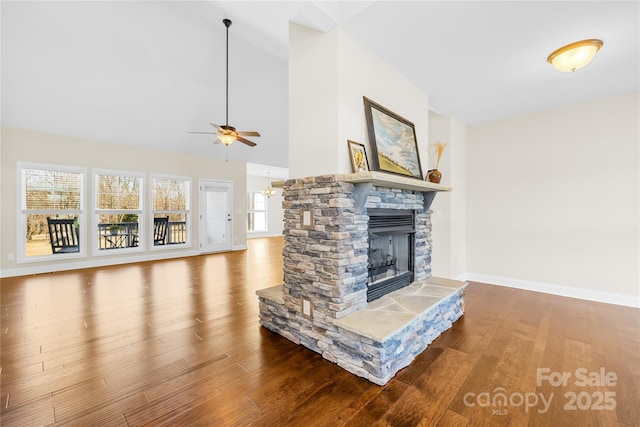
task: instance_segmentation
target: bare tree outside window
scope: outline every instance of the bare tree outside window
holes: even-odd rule
[[[96,204],[96,213],[98,221],[98,245],[100,250],[108,250],[139,247],[140,239],[140,220],[142,213],[142,184],[143,178],[141,174],[125,173],[110,173],[104,172],[95,174]]]
[[[176,244],[183,244],[187,243],[189,219],[190,187],[190,179],[186,178],[162,177],[152,177],[152,192],[153,214],[154,218],[163,218],[168,217],[169,225],[168,223],[167,235],[164,239],[167,245]],[[154,238],[154,245],[160,246],[160,243]]]
[[[20,254],[20,257],[43,256],[52,254],[47,223],[47,218],[74,219],[74,227],[79,228],[79,220],[82,213],[82,193],[84,173],[73,170],[78,168],[55,167],[55,168],[45,165],[21,166],[21,208],[25,237],[25,252]]]

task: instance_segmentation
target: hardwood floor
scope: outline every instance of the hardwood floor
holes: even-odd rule
[[[476,283],[467,286],[465,315],[383,388],[352,375],[314,353],[258,326],[256,290],[282,283],[281,238],[249,240],[249,251],[4,279],[1,284],[1,425],[8,426],[66,425],[163,426],[229,426],[234,425],[293,426],[419,426],[635,426],[640,425],[640,310]],[[556,382],[564,371],[572,374],[563,386]],[[583,374],[591,374],[591,383],[581,384]],[[546,369],[547,378],[539,378],[538,369]]]

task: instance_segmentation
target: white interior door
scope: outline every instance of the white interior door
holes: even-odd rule
[[[200,248],[201,252],[210,252],[227,251],[231,250],[232,242],[232,183],[224,181],[216,181],[200,180]]]

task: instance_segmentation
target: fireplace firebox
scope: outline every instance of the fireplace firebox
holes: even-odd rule
[[[415,221],[415,214],[413,210],[370,208],[367,212],[369,219],[368,276],[367,301],[369,302],[379,298],[386,294],[411,284],[414,280],[414,273]]]

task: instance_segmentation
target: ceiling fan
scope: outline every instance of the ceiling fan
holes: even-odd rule
[[[256,143],[244,138],[244,136],[249,136],[260,137],[259,133],[255,131],[236,131],[236,128],[228,124],[229,88],[229,28],[232,23],[232,21],[228,19],[223,19],[223,22],[227,29],[226,42],[226,120],[225,125],[220,126],[213,123],[208,123],[215,128],[216,128],[217,132],[189,132],[187,133],[200,134],[210,134],[219,135],[215,143],[222,143],[228,146],[237,140],[251,147],[256,146]]]

